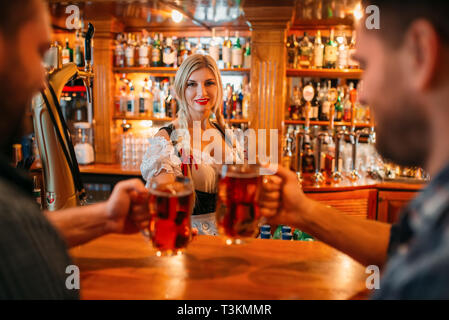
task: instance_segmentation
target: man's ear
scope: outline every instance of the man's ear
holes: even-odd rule
[[[404,67],[408,80],[415,90],[421,91],[430,88],[437,75],[437,69],[441,55],[441,41],[435,27],[428,21],[424,19],[419,19],[411,24],[406,33],[403,48]]]

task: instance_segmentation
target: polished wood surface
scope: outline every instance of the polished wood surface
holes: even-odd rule
[[[130,236],[120,235],[109,235],[98,239],[86,245],[72,249],[71,254],[81,273],[81,299],[267,299],[358,299],[366,296],[365,282],[367,277],[365,268],[349,257],[320,242],[311,242],[251,239],[245,244],[234,246],[227,246],[222,237],[198,236],[190,244],[185,255],[173,257],[157,257],[149,242],[139,234]]]

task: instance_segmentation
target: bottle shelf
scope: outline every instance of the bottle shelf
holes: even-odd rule
[[[175,75],[178,69],[173,67],[126,67],[122,68],[114,67],[113,70],[116,73],[149,73],[155,76],[167,77],[171,77]],[[225,69],[220,69],[220,73],[227,75],[233,75],[250,74],[250,68],[227,68]]]
[[[339,78],[360,79],[364,70],[358,69],[287,69],[287,77],[306,77],[329,78]]]
[[[169,122],[175,120],[172,118],[160,118],[145,116],[132,116],[118,115],[114,115],[113,118],[115,120],[143,120],[157,122]]]
[[[304,120],[285,120],[283,121],[285,125],[302,125],[306,124]],[[310,121],[310,125],[313,126],[317,125],[320,126],[327,126],[331,123],[328,121]],[[351,122],[334,122],[335,127],[336,126],[351,126]],[[364,127],[371,127],[371,124],[367,123],[355,123],[355,126],[363,128]]]
[[[163,122],[170,122],[176,119],[172,118],[160,118],[145,116],[132,116],[118,115],[114,115],[113,118],[115,120],[131,120],[135,121],[135,120],[140,121],[144,121]],[[226,122],[233,124],[247,123],[250,121],[247,119],[225,119]]]

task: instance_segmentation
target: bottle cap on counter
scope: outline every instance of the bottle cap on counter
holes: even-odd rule
[[[267,231],[262,231],[260,234],[260,238],[263,239],[271,239],[271,233]]]
[[[291,233],[292,230],[290,226],[282,226],[282,233]]]
[[[282,240],[292,240],[292,236],[291,232],[287,232],[289,233],[283,233],[282,236]]]
[[[260,227],[260,231],[262,232],[266,231],[264,232],[270,232],[271,230],[271,226],[269,225],[263,225]]]

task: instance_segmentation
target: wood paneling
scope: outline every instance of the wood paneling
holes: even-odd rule
[[[362,218],[374,219],[376,218],[377,200],[377,190],[373,189],[366,190],[342,192],[311,193],[306,194],[308,197],[335,208],[345,214]]]
[[[398,221],[400,215],[402,210],[417,194],[416,192],[412,192],[380,191],[379,194],[377,220],[384,222],[390,223],[394,223]]]

